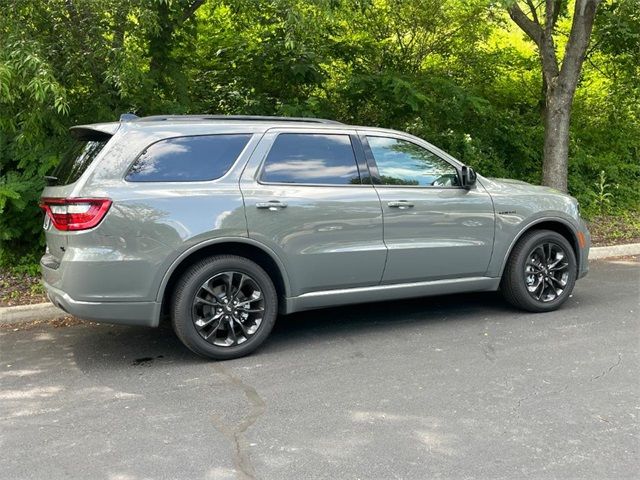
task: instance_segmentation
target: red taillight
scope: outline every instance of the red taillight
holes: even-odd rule
[[[104,217],[109,209],[112,203],[111,199],[99,198],[42,198],[40,206],[51,219],[53,224],[56,229],[64,231],[76,231],[89,229],[98,225]]]

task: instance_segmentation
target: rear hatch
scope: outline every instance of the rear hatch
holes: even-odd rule
[[[57,268],[67,248],[69,235],[84,228],[69,228],[70,221],[87,220],[87,213],[96,213],[96,208],[106,208],[102,203],[83,202],[72,200],[78,197],[78,181],[87,170],[115,133],[119,127],[119,123],[109,123],[83,126],[70,128],[70,132],[73,138],[73,144],[63,155],[59,164],[47,179],[47,185],[43,191],[41,199],[41,206],[45,212],[44,225],[47,247],[47,253],[42,260],[45,265],[53,268]]]

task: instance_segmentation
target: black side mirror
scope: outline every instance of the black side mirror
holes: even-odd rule
[[[461,171],[461,181],[462,187],[466,189],[470,189],[476,182],[477,176],[474,170],[470,167],[462,166]]]

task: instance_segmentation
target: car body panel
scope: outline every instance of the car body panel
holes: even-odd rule
[[[487,178],[479,175],[478,180],[492,197],[496,213],[496,234],[494,252],[487,274],[491,276],[500,276],[506,263],[507,258],[513,247],[522,234],[535,225],[544,222],[557,222],[567,227],[573,234],[577,242],[578,231],[585,235],[585,246],[578,249],[578,277],[584,276],[588,270],[588,254],[590,246],[590,236],[586,226],[579,216],[577,203],[573,197],[548,187],[533,185],[522,182],[507,180]]]
[[[494,210],[491,198],[482,185],[477,184],[469,189],[457,186],[437,187],[375,184],[375,188],[380,198],[384,217],[384,242],[389,251],[382,284],[480,276],[485,275],[491,258],[494,239]],[[379,178],[376,162],[368,145],[367,137],[374,136],[408,141],[434,154],[458,170],[460,162],[454,162],[426,142],[405,135],[388,132],[382,134],[374,130],[359,129],[358,133],[364,144],[367,158],[374,178]],[[396,207],[405,202],[409,207]]]
[[[285,299],[284,313],[290,313],[330,306],[335,306],[359,303],[372,302],[446,294],[465,292],[494,291],[498,289],[500,279],[485,277],[467,277],[461,278],[446,279],[418,282],[399,283],[347,289],[336,289],[313,292]]]
[[[380,283],[387,255],[383,239],[382,213],[379,199],[372,185],[311,185],[267,184],[259,181],[260,167],[277,136],[282,133],[327,133],[354,134],[354,131],[277,128],[266,133],[244,171],[240,184],[244,198],[249,237],[273,250],[285,263],[294,296],[321,289],[355,287]],[[258,209],[257,203],[279,201],[286,203],[286,208]]]
[[[452,188],[446,189],[423,189],[399,188],[376,186],[384,209],[385,244],[389,250],[383,283],[391,283],[485,275],[491,259],[494,239],[494,213],[491,199],[481,186],[468,190]],[[406,210],[388,207],[388,203],[405,199],[415,206]]]
[[[221,236],[232,237],[247,237],[247,230],[243,202],[238,183],[238,179],[246,161],[261,136],[255,134],[231,169],[221,179],[205,182],[126,182],[123,177],[129,166],[145,146],[159,139],[157,133],[146,135],[138,131],[129,132],[123,131],[107,145],[77,183],[63,187],[46,187],[43,196],[66,196],[103,197],[110,197],[114,203],[101,223],[93,229],[76,232],[59,232],[50,225],[46,241],[55,244],[55,238],[64,237],[66,241],[64,255],[57,259],[65,265],[59,273],[43,268],[45,282],[56,288],[64,287],[74,300],[89,302],[101,301],[114,302],[141,301],[148,302],[155,301],[165,273],[179,256],[193,246]],[[175,136],[178,132],[167,130],[165,134]]]

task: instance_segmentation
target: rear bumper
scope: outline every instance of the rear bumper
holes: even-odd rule
[[[42,257],[40,264],[44,286],[52,303],[68,313],[83,319],[105,323],[144,326],[158,326],[160,319],[161,302],[157,302],[150,287],[156,271],[152,263],[130,253],[128,258],[124,253],[103,247],[75,248],[68,246],[62,258],[56,258],[48,252]]]
[[[105,323],[138,326],[157,327],[159,322],[161,304],[157,302],[91,302],[74,300],[66,293],[50,285],[45,281],[44,286],[52,303],[68,313],[82,319]]]

